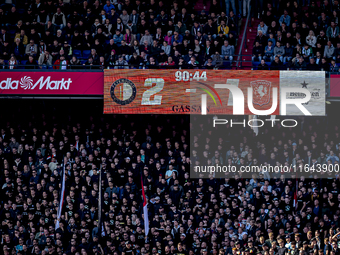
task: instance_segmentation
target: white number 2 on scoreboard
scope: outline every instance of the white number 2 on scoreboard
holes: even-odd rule
[[[149,78],[145,80],[144,86],[147,87],[151,87],[150,89],[146,90],[143,94],[141,105],[161,105],[162,97],[163,96],[156,95],[155,94],[161,91],[163,91],[162,90],[164,86],[164,79],[160,78]],[[153,100],[150,100],[151,96],[152,96],[155,95],[154,98]],[[152,84],[156,84],[156,85],[152,87]]]

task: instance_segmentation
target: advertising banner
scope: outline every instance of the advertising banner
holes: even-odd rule
[[[340,75],[338,74],[331,74],[330,77],[330,97],[340,97]]]
[[[129,114],[202,114],[257,115],[325,115],[325,72],[296,72],[291,70],[288,74],[284,71],[218,70],[199,70],[195,69],[185,70],[144,70],[105,70],[104,79],[104,113]],[[316,87],[321,89],[316,91]]]
[[[103,72],[0,72],[0,94],[7,95],[48,95],[103,95]]]

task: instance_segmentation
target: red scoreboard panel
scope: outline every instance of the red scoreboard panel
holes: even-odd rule
[[[247,102],[248,94],[248,88],[252,88],[253,94],[253,106],[258,110],[267,110],[271,108],[272,104],[272,93],[274,87],[279,91],[280,75],[279,71],[258,71],[244,70],[240,71],[228,70],[205,70],[199,69],[180,70],[176,69],[172,70],[134,69],[117,69],[115,70],[105,70],[104,79],[104,113],[109,114],[201,114],[201,106],[202,94],[205,94],[207,99],[207,114],[233,114],[233,98],[228,89],[220,88],[227,84],[236,86],[243,91],[244,99],[244,115],[253,114],[249,111]],[[273,114],[279,114],[279,101],[278,106]]]

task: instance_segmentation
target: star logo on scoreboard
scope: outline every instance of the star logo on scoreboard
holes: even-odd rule
[[[111,98],[112,98],[114,102],[120,105],[125,105],[129,104],[135,99],[137,92],[137,90],[135,84],[131,81],[127,79],[123,78],[117,80],[111,85],[110,92]]]

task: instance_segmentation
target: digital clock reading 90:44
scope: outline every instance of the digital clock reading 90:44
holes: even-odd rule
[[[207,80],[207,76],[206,71],[201,72],[197,71],[193,73],[194,72],[184,71],[178,71],[176,72],[175,73],[175,80],[178,81],[190,81],[194,80],[198,81],[202,80],[205,81]]]

